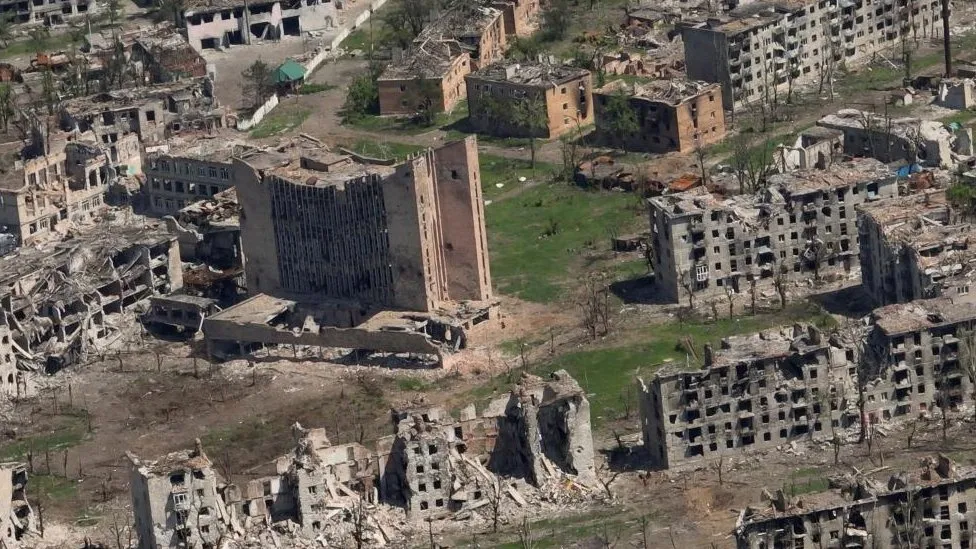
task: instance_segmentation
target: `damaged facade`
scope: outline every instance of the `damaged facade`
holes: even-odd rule
[[[99,3],[94,0],[58,0],[43,2],[20,0],[2,0],[0,4],[0,17],[4,17],[11,23],[41,23],[51,26],[64,24],[67,19],[78,16],[95,14],[100,11]]]
[[[764,508],[750,506],[740,512],[734,532],[738,549],[766,549],[777,547],[812,549],[823,547],[859,547],[879,549],[894,549],[902,547],[916,547],[969,548],[974,543],[972,525],[976,519],[976,470],[970,467],[958,467],[945,455],[925,458],[921,472],[891,474],[886,482],[859,471],[830,479],[831,491],[791,498],[778,491]]]
[[[726,133],[725,122],[719,86],[715,84],[675,80],[640,84],[619,80],[602,87],[594,93],[596,126],[599,138],[604,142],[628,150],[663,153],[672,151],[685,152],[721,141]],[[620,108],[632,110],[640,129],[630,135],[621,135],[616,125],[616,116],[621,116]],[[626,102],[622,105],[615,105],[618,96]]]
[[[522,62],[518,63],[497,63],[465,76],[469,109],[469,121],[477,132],[506,137],[530,137],[555,138],[593,120],[592,82],[589,71],[572,67],[541,63]],[[518,112],[525,109],[534,111],[541,122],[544,113],[545,124],[530,128]]]
[[[147,154],[145,162],[145,184],[143,190],[148,211],[155,216],[175,215],[189,204],[212,197],[232,186],[231,175],[232,167],[231,158],[250,148],[224,138],[199,136],[194,139],[186,139],[157,148]]]
[[[163,229],[123,226],[107,227],[103,230],[83,232],[55,245],[42,248],[22,248],[18,253],[0,259],[0,303],[4,325],[8,326],[20,370],[44,369],[50,373],[82,359],[100,345],[113,339],[124,326],[124,313],[149,296],[169,293],[182,288],[182,271],[175,239]]]
[[[657,289],[666,298],[675,302],[689,292],[705,292],[731,284],[736,292],[742,291],[741,281],[753,277],[764,279],[773,277],[782,269],[792,272],[841,264],[849,270],[856,262],[858,247],[855,206],[871,200],[896,196],[898,191],[895,174],[877,160],[857,159],[852,161],[834,163],[822,171],[805,171],[771,176],[766,190],[754,196],[735,196],[725,199],[702,188],[649,199],[652,240],[652,263]]]
[[[970,287],[976,274],[976,228],[969,224],[951,224],[953,216],[943,190],[932,190],[920,194],[862,205],[858,209],[858,222],[861,246],[860,256],[863,287],[878,305],[883,305],[944,296],[959,302],[972,301]]]
[[[208,75],[207,64],[197,51],[192,48],[184,36],[167,26],[160,29],[154,33],[141,34],[135,38],[132,47],[131,60],[142,63],[143,68],[148,74],[150,81],[155,84],[174,82],[184,79],[204,77]]]
[[[0,463],[0,545],[6,549],[16,549],[31,546],[25,538],[31,534],[35,534],[37,530],[32,509],[26,498],[26,488],[28,481],[27,465],[20,463]]]
[[[472,405],[464,408],[458,421],[436,405],[392,411],[394,434],[376,442],[376,451],[358,443],[332,444],[322,429],[306,429],[297,423],[292,429],[296,448],[275,461],[275,474],[254,479],[240,485],[226,483],[215,475],[202,449],[172,454],[156,462],[143,462],[130,455],[133,465],[132,495],[141,549],[172,546],[165,542],[212,540],[225,535],[236,536],[270,527],[292,529],[282,523],[295,523],[302,536],[324,539],[340,547],[339,539],[366,503],[373,511],[365,515],[370,546],[383,546],[395,540],[402,514],[392,521],[389,511],[403,509],[410,523],[454,517],[458,521],[474,512],[488,512],[492,497],[526,507],[529,499],[545,502],[545,491],[587,493],[596,482],[588,400],[579,385],[564,371],[558,371],[548,381],[526,375],[510,394],[493,400],[479,416]]]
[[[925,0],[916,2],[913,15],[901,4],[892,1],[883,4],[842,0],[772,0],[750,2],[717,17],[711,17],[700,23],[681,26],[688,78],[721,84],[725,108],[766,100],[777,90],[783,93],[797,82],[816,80],[823,70],[834,70],[842,64],[855,63],[887,48],[901,49],[901,34],[908,33],[924,37],[940,35],[942,30],[941,0]]]
[[[943,123],[915,118],[892,118],[853,109],[841,109],[837,113],[826,116],[817,122],[818,126],[843,132],[843,152],[848,155],[874,158],[886,163],[897,162],[917,163],[926,166],[948,168],[957,165],[956,156],[972,156],[972,143],[971,130],[965,129],[954,134]]]
[[[228,48],[233,45],[250,44],[256,40],[277,40],[284,36],[299,36],[310,31],[333,29],[338,26],[341,2],[329,0],[263,0],[250,2],[234,0],[197,0],[182,4],[182,11],[178,17],[179,25],[184,31],[190,45],[196,50]]]
[[[439,355],[440,344],[456,349],[465,345],[465,330],[490,318],[493,308],[476,141],[471,137],[416,156],[395,167],[355,164],[347,157],[325,152],[303,154],[299,157],[234,159],[233,179],[241,207],[241,227],[249,300],[205,320],[204,328],[211,351],[219,355],[245,350],[257,344],[293,344]]]

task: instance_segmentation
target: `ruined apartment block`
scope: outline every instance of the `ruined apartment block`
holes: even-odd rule
[[[503,19],[506,40],[516,37],[525,37],[531,35],[538,27],[538,20],[541,10],[541,2],[537,0],[491,0],[490,5],[495,8],[501,10]]]
[[[207,64],[200,54],[190,46],[185,37],[168,26],[137,35],[132,45],[131,60],[142,63],[152,83],[159,84],[175,82],[183,79],[204,77],[208,75]]]
[[[469,121],[477,132],[506,137],[530,137],[555,138],[591,122],[593,118],[592,83],[589,71],[568,66],[541,62],[524,62],[520,63],[500,63],[488,66],[465,77],[469,110]],[[544,112],[546,123],[538,127],[529,127],[514,114],[521,109],[529,109],[540,114]]]
[[[16,549],[31,546],[25,538],[28,534],[35,533],[37,529],[32,509],[26,498],[26,488],[28,481],[27,465],[20,463],[0,463],[0,545],[6,549]]]
[[[118,320],[122,313],[131,309],[135,304],[152,296],[170,293],[182,288],[182,271],[175,239],[163,229],[138,226],[103,226],[98,229],[80,232],[70,239],[49,246],[23,248],[16,254],[0,258],[0,305],[2,324],[10,329],[19,368],[31,370],[42,369],[52,373],[80,360],[99,345],[116,337],[123,327]]]
[[[198,439],[194,450],[173,452],[155,461],[142,461],[132,454],[128,454],[132,467],[130,482],[135,528],[139,541],[139,549],[163,549],[173,547],[215,546],[226,530],[226,508],[218,493],[218,478]]]
[[[209,138],[202,136],[195,139],[186,139],[176,143],[172,142],[156,151],[147,153],[145,161],[145,183],[143,189],[148,212],[157,216],[175,215],[190,204],[213,197],[219,193],[232,187],[231,173],[233,168],[231,158],[242,153],[250,148],[223,138]]]
[[[883,305],[944,296],[956,302],[972,301],[970,287],[976,274],[976,228],[968,224],[950,224],[953,216],[943,190],[934,190],[918,194],[858,206],[858,220],[860,239],[860,257],[863,287],[878,305]]]
[[[844,132],[837,130],[816,126],[800,132],[793,144],[783,144],[777,147],[775,164],[783,171],[818,169],[823,170],[837,158],[842,157],[843,151]]]
[[[766,190],[752,196],[743,195],[724,198],[700,188],[686,192],[649,199],[655,284],[662,296],[674,302],[686,297],[689,289],[694,293],[720,290],[730,283],[738,293],[745,289],[742,281],[753,277],[768,279],[785,267],[790,273],[839,266],[849,270],[856,265],[858,247],[855,206],[872,200],[895,196],[897,192],[896,176],[885,166],[872,158],[832,163],[823,171],[802,171],[771,176]]]
[[[841,489],[795,499],[777,496],[766,508],[748,507],[741,511],[735,529],[737,549],[770,549],[776,547],[787,547],[799,549],[817,549],[825,547],[855,547],[881,549],[895,549],[903,547],[931,547],[965,549],[972,547],[974,542],[972,525],[976,519],[976,472],[970,467],[958,467],[946,456],[940,455],[936,458],[926,458],[923,471],[890,475],[886,482],[858,473],[843,480]]]
[[[902,33],[924,38],[939,36],[942,30],[940,0],[891,0],[883,3],[841,0],[773,0],[752,2],[696,25],[683,26],[682,31],[688,78],[721,84],[724,108],[770,99],[775,92],[783,95],[798,82],[816,81],[823,71],[833,71],[842,65],[858,62],[888,47],[900,51]]]
[[[410,114],[431,109],[436,112],[451,112],[460,100],[465,98],[464,76],[471,71],[471,57],[457,42],[429,41],[421,44],[416,44],[406,51],[402,59],[386,68],[377,80],[380,108],[380,115]]]
[[[338,24],[340,2],[329,0],[263,0],[250,2],[234,0],[198,0],[182,4],[182,12],[179,17],[179,26],[184,30],[190,45],[196,50],[228,48],[233,45],[249,44],[257,40],[277,40],[285,36],[299,36],[310,31],[335,29]]]
[[[843,132],[843,152],[848,155],[875,158],[886,163],[899,162],[933,167],[948,168],[956,165],[955,155],[971,156],[973,146],[971,130],[967,129],[952,132],[941,122],[911,118],[888,118],[877,114],[850,109],[841,109],[837,113],[826,116],[817,122],[818,126]]]
[[[721,141],[726,133],[724,111],[721,101],[721,90],[717,84],[679,80],[657,81],[641,84],[619,80],[608,84],[594,93],[596,129],[601,140],[615,147],[638,151],[662,153],[675,151],[685,152]],[[612,106],[618,96],[627,102],[625,107],[634,112],[639,128],[635,133],[621,136],[615,126],[616,110],[606,108]]]
[[[480,415],[470,406],[462,411],[457,420],[437,406],[393,411],[395,435],[378,441],[381,472],[380,495],[384,501],[404,507],[412,520],[443,517],[464,508],[483,505],[494,489],[494,475],[522,479],[537,487],[560,471],[571,474],[583,484],[589,485],[596,481],[588,402],[581,388],[565,371],[558,371],[548,381],[527,376],[510,395],[492,400]]]
[[[13,345],[12,334],[10,328],[5,325],[0,325],[0,394],[10,397],[19,397],[26,396],[28,392],[28,388],[27,379],[24,372],[20,371],[17,366],[17,361]],[[0,522],[0,527],[2,527],[2,522]]]
[[[0,3],[0,16],[5,18],[12,23],[42,23],[50,26],[63,25],[67,19],[78,16],[94,14],[99,11],[99,4],[94,0],[50,0],[46,2],[42,0],[5,0]]]
[[[425,28],[413,42],[419,44],[430,42],[456,41],[462,48],[470,53],[472,72],[502,60],[507,46],[507,40],[503,12],[487,2],[455,2]]]
[[[60,106],[60,125],[66,131],[78,130],[94,132],[99,141],[111,149],[126,134],[136,134],[138,138],[134,152],[116,150],[112,155],[113,160],[137,156],[139,141],[144,145],[158,144],[187,130],[200,131],[216,130],[225,126],[226,109],[219,105],[214,94],[213,83],[208,77],[183,79],[177,82],[120,90],[114,90],[85,97],[72,98],[62,102]],[[120,172],[130,175],[141,173],[141,166],[128,166],[128,170]]]
[[[359,443],[332,444],[322,429],[306,429],[297,423],[292,427],[295,449],[275,461],[275,473],[239,485],[226,483],[216,475],[201,448],[171,454],[155,462],[144,462],[129,454],[133,467],[131,488],[140,548],[151,549],[210,541],[215,533],[232,529],[238,533],[287,521],[296,522],[305,536],[318,537],[346,519],[361,500],[389,511],[402,508],[411,522],[449,517],[453,513],[486,507],[491,497],[520,498],[516,486],[543,487],[575,482],[592,488],[596,484],[589,406],[583,389],[563,370],[546,380],[525,375],[510,394],[492,400],[480,415],[473,404],[464,408],[457,420],[437,406],[392,411],[394,434],[376,441],[375,451]],[[386,542],[390,541],[385,529],[370,518],[372,524]]]
[[[96,145],[92,134],[43,136],[36,131],[29,144],[23,148],[12,169],[3,174],[0,180],[0,223],[18,244],[29,244],[52,235],[59,223],[87,222],[103,208],[108,185],[116,175],[108,162],[106,151]]]
[[[940,81],[938,92],[935,103],[944,107],[957,110],[966,110],[976,106],[976,86],[973,79],[969,78],[947,78]]]
[[[234,159],[233,175],[242,211],[240,217],[248,293],[253,297],[206,320],[203,326],[213,353],[236,353],[256,344],[296,344],[439,355],[443,345],[455,350],[465,346],[465,331],[492,317],[492,297],[476,141],[471,137],[424,153],[394,167],[351,163],[349,157],[321,151],[304,153],[299,157]]]
[[[812,326],[798,326],[728,338],[716,352],[706,347],[703,369],[693,372],[660,373],[648,384],[640,384],[640,410],[644,443],[654,463],[659,466],[670,467],[737,454],[753,449],[771,448],[796,439],[829,433],[833,426],[844,428],[857,422],[857,414],[846,414],[845,380],[849,380],[852,354]]]

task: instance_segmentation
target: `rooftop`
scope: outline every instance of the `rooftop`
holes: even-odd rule
[[[490,65],[468,76],[470,77],[493,82],[505,82],[528,86],[538,86],[550,88],[569,81],[585,77],[591,74],[587,70],[566,65],[537,62],[524,62],[520,63],[498,63]]]
[[[858,211],[871,218],[877,223],[888,238],[910,241],[913,235],[929,226],[945,224],[949,221],[950,211],[944,190],[938,189],[910,195],[865,203],[857,207]]]
[[[796,325],[794,326],[784,326],[747,335],[732,336],[722,340],[720,348],[714,352],[713,361],[713,367],[728,366],[750,361],[789,356],[795,352],[805,352],[826,347],[826,338],[812,325]]]
[[[818,121],[817,125],[829,128],[853,128],[860,129],[873,128],[879,131],[886,131],[890,123],[891,133],[900,137],[918,137],[935,140],[940,139],[947,139],[952,135],[943,123],[931,120],[924,120],[917,118],[907,117],[886,119],[883,115],[852,109],[841,109],[835,113],[825,116]]]
[[[396,80],[422,78],[441,78],[449,71],[458,57],[468,55],[458,42],[451,41],[427,40],[413,45],[405,52],[403,58],[398,62],[391,63],[382,73],[378,80]]]
[[[948,297],[939,297],[931,299],[914,301],[909,303],[888,305],[874,310],[872,314],[875,325],[888,335],[897,335],[954,323],[970,320],[976,318],[976,303],[957,303]]]
[[[93,114],[99,114],[107,110],[126,109],[132,109],[152,102],[182,95],[189,96],[198,96],[210,97],[205,93],[201,93],[206,79],[202,77],[181,80],[177,82],[141,87],[129,88],[98,93],[93,95],[73,98],[65,100],[61,104],[62,111],[77,116],[83,116]]]
[[[840,162],[834,162],[828,168],[821,170],[802,170],[772,175],[768,178],[769,186],[777,188],[780,192],[794,196],[851,186],[858,183],[878,180],[895,177],[895,173],[880,161],[872,158],[855,158]]]
[[[211,462],[199,446],[197,448],[177,451],[166,455],[152,461],[140,460],[130,453],[128,455],[134,466],[138,467],[140,472],[147,476],[167,476],[173,473],[185,470],[198,470],[211,467]]]
[[[699,96],[705,92],[719,93],[719,84],[681,79],[671,79],[640,82],[629,82],[622,80],[613,81],[598,90],[597,93],[608,94],[622,93],[627,96],[644,98],[676,105]]]
[[[439,17],[426,26],[415,41],[417,42],[459,39],[467,37],[480,37],[487,27],[501,17],[502,12],[496,8],[480,5],[476,2],[462,0],[454,3]]]
[[[198,135],[171,137],[164,145],[153,147],[147,147],[146,153],[148,157],[164,156],[229,163],[232,157],[242,155],[256,148],[239,139],[230,139],[226,136],[207,134]]]

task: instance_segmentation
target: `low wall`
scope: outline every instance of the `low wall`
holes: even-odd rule
[[[240,119],[237,121],[236,128],[242,131],[247,131],[256,125],[280,103],[277,94],[273,94],[261,107],[260,106],[250,118]]]

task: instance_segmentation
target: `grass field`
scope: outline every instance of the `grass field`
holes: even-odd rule
[[[579,280],[580,272],[576,269],[585,251],[608,249],[609,228],[625,233],[645,219],[634,210],[634,197],[628,194],[583,190],[564,183],[550,183],[529,188],[512,197],[495,202],[486,208],[492,275],[498,292],[537,302],[554,302],[565,296],[569,282]],[[485,180],[495,176],[482,173]]]
[[[637,376],[649,379],[662,365],[670,363],[680,368],[685,368],[686,353],[678,347],[679,338],[690,337],[699,357],[703,354],[704,344],[709,343],[716,347],[723,338],[734,335],[751,333],[772,327],[790,324],[797,321],[812,321],[829,326],[832,319],[816,307],[805,302],[795,304],[782,311],[759,316],[743,316],[711,322],[674,322],[645,326],[625,338],[602,347],[594,347],[560,356],[551,361],[529,367],[535,374],[543,376],[560,369],[566,369],[584,388],[590,401],[592,423],[597,427],[620,416],[628,402],[634,414],[636,409],[636,397],[635,380]],[[507,375],[501,375],[475,390],[474,397],[486,398],[493,394],[507,390],[512,382]],[[687,366],[692,369],[700,369],[700,360],[690,359]]]
[[[253,138],[264,138],[279,134],[301,126],[311,113],[310,109],[300,107],[293,105],[282,105],[275,109],[251,130],[250,135]]]
[[[61,451],[72,447],[80,443],[85,437],[87,433],[87,422],[83,411],[68,408],[67,412],[53,418],[54,424],[47,432],[18,439],[0,447],[0,461],[25,459],[28,453],[32,451],[36,459],[44,455],[45,451],[50,452]]]

